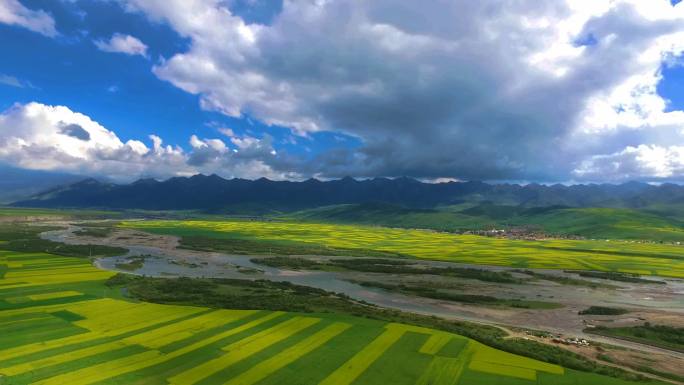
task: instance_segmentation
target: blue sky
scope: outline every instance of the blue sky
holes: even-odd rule
[[[216,126],[230,127],[236,134],[249,134],[261,137],[266,132],[276,138],[276,146],[294,153],[313,154],[344,143],[355,143],[352,137],[340,142],[341,134],[318,133],[306,138],[296,138],[301,145],[293,145],[290,129],[276,126],[268,127],[252,117],[233,118],[220,113],[201,109],[198,96],[187,93],[160,79],[152,73],[151,67],[157,62],[187,48],[189,42],[163,23],[150,22],[144,15],[126,12],[115,2],[24,0],[26,8],[46,10],[54,17],[61,37],[51,38],[20,28],[0,24],[0,36],[4,48],[12,53],[0,62],[0,73],[27,82],[27,87],[20,88],[0,84],[0,109],[5,110],[14,104],[35,101],[52,105],[65,105],[76,111],[85,113],[106,127],[115,131],[122,140],[143,138],[150,134],[160,135],[165,142],[187,148],[190,135],[195,134],[201,137],[217,137]],[[109,39],[115,32],[136,36],[148,46],[148,58],[100,51],[92,40]],[[246,1],[236,2],[232,10],[254,23],[269,23],[282,7],[276,0],[251,5]]]
[[[684,109],[684,66],[678,65],[669,67],[667,66],[662,69],[663,80],[658,83],[657,93],[669,101],[668,106],[668,111],[680,110]]]
[[[628,0],[592,7],[540,7],[533,2],[503,3],[499,9],[488,9],[463,2],[395,6],[382,0],[367,6],[344,0],[321,4],[258,0],[200,0],[191,5],[178,0],[117,0],[107,1],[5,0],[12,19],[0,20],[0,41],[5,54],[0,64],[0,107],[6,122],[17,122],[10,137],[0,120],[0,162],[21,168],[42,169],[123,179],[217,172],[224,176],[281,178],[407,176],[429,179],[458,179],[564,181],[680,180],[684,175],[684,120],[677,114],[684,109],[684,68],[679,57],[684,46],[662,44],[663,39],[677,40],[684,14],[677,2],[653,1],[647,6]],[[116,137],[109,143],[62,142],[63,126],[79,121],[78,112]],[[544,23],[517,26],[501,23],[501,32],[511,36],[515,27],[524,42],[484,41],[477,28],[497,19],[498,12]],[[151,134],[183,152],[153,157]],[[114,47],[116,35],[141,43],[136,52]],[[55,134],[54,139],[35,140],[22,132]],[[637,53],[657,49],[660,56],[643,61]],[[35,153],[58,154],[49,159],[31,160]],[[539,51],[524,56],[516,44]],[[67,113],[48,110],[52,106],[67,107]],[[88,124],[76,123],[96,137]],[[635,50],[616,50],[617,43]]]

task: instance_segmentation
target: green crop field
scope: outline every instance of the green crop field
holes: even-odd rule
[[[432,329],[334,314],[306,314],[253,310],[219,310],[200,307],[165,305],[131,301],[122,297],[118,289],[109,289],[103,282],[114,273],[99,270],[83,259],[46,254],[0,251],[0,355],[0,384],[184,384],[238,384],[242,385],[323,384],[330,385],[361,384],[581,384],[585,385],[630,384],[623,380],[575,371],[497,350],[461,336]]]
[[[419,258],[474,264],[509,266],[520,268],[538,268],[613,271],[645,275],[654,275],[684,278],[684,247],[670,244],[640,243],[629,241],[565,240],[548,240],[532,241],[443,233],[432,231],[349,225],[285,222],[233,221],[153,221],[123,222],[121,226],[159,233],[219,240],[246,240],[277,244],[306,244],[319,247],[308,250],[326,255],[326,248],[368,250],[399,254]]]

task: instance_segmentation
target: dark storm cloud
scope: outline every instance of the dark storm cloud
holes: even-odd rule
[[[594,132],[585,135],[585,118],[596,97],[608,98],[611,92],[634,77],[658,71],[660,58],[643,60],[645,51],[680,52],[676,47],[658,47],[662,38],[684,30],[681,18],[671,17],[671,5],[664,0],[647,8],[629,1],[590,4],[528,1],[435,1],[415,2],[373,1],[285,2],[282,12],[267,26],[249,26],[208,0],[191,5],[179,1],[162,8],[155,0],[129,0],[129,8],[145,12],[156,20],[164,20],[193,41],[189,50],[172,57],[155,68],[157,76],[201,97],[203,107],[237,117],[245,112],[269,124],[284,125],[301,134],[318,130],[340,131],[358,138],[363,144],[356,149],[334,149],[307,162],[283,162],[275,156],[263,160],[276,169],[289,165],[291,173],[324,175],[451,177],[475,179],[529,179],[562,180],[571,178],[581,162],[596,155],[616,153],[635,143],[636,135],[618,136],[626,141],[607,142]],[[660,146],[680,133],[669,132],[668,139],[655,139],[647,135],[646,139]],[[203,23],[188,23],[186,14],[194,14]],[[576,41],[592,41],[592,45],[577,47]],[[648,87],[637,83],[635,94]]]
[[[90,141],[90,133],[84,129],[84,128],[77,124],[63,124],[61,128],[61,133],[78,139],[84,141]]]

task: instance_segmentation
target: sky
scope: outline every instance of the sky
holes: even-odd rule
[[[203,173],[227,177],[285,179],[408,176],[430,181],[461,180],[560,182],[684,182],[684,4],[667,0],[486,0],[365,1],[343,0],[0,0],[0,166],[91,176],[121,182],[150,177],[159,179]]]

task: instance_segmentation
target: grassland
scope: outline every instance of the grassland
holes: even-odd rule
[[[600,306],[591,306],[586,309],[579,312],[579,314],[584,315],[620,315],[629,313],[629,310],[621,308],[606,307]]]
[[[646,322],[645,325],[629,327],[599,327],[592,329],[587,329],[587,331],[592,333],[619,338],[681,352],[684,352],[684,328],[679,328],[663,325],[652,325]]]
[[[26,208],[4,207],[0,206],[0,219],[21,218],[21,219],[41,217],[42,218],[56,218],[90,219],[116,217],[122,214],[113,211],[95,210],[64,210],[56,209],[34,208]]]
[[[543,211],[536,213],[528,211],[529,214],[510,219],[509,223],[516,225],[536,225],[550,233],[557,234],[572,234],[597,239],[635,239],[672,242],[679,241],[684,241],[684,222],[678,219],[670,218],[645,211],[630,209],[606,208],[567,208],[562,209]]]
[[[277,256],[275,257],[260,257],[250,259],[254,263],[275,267],[280,267],[295,270],[304,269],[308,270],[349,271],[354,271],[393,274],[436,275],[474,279],[487,282],[508,283],[523,283],[521,279],[515,278],[511,273],[504,271],[499,272],[484,269],[451,267],[426,267],[415,264],[410,260],[401,259],[355,258],[347,259],[337,258],[324,261],[316,261],[299,257],[287,257]]]
[[[42,239],[38,236],[41,232],[56,229],[56,227],[40,226],[29,226],[17,224],[0,224],[0,239],[7,240],[0,242],[0,249],[19,252],[38,252],[85,258],[90,257],[115,256],[126,253],[127,249],[116,247],[97,245],[69,245]]]
[[[249,252],[257,254],[269,254],[272,248],[289,249],[291,254],[339,255],[340,250],[355,250],[362,255],[365,250],[381,253],[428,259],[463,263],[508,266],[519,268],[536,268],[610,271],[643,275],[654,275],[684,278],[684,247],[668,244],[639,243],[624,241],[570,240],[543,240],[537,241],[517,240],[445,233],[423,230],[400,229],[365,226],[266,221],[152,221],[122,222],[121,226],[158,233],[175,235],[201,241],[204,248],[231,252],[233,243],[249,244]],[[192,244],[182,243],[192,249]]]
[[[442,231],[451,231],[474,230],[497,226],[497,220],[487,216],[468,215],[452,209],[423,209],[407,208],[390,204],[374,203],[348,204],[327,206],[278,215],[276,218],[288,220],[348,224],[356,224],[386,226],[405,228],[417,228],[432,229]]]
[[[497,350],[460,335],[430,328],[356,317],[337,313],[298,313],[268,310],[215,309],[210,307],[148,303],[124,298],[118,285],[104,285],[114,274],[96,269],[86,259],[42,253],[0,250],[0,329],[0,384],[185,384],[239,384],[243,385],[310,384],[354,385],[377,384],[544,384],[625,385],[631,383],[625,380],[576,371]]]

